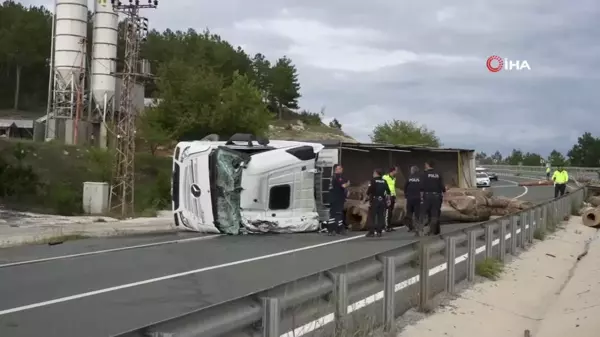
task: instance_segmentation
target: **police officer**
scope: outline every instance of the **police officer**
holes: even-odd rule
[[[415,228],[414,223],[419,221],[420,217],[421,195],[421,175],[419,174],[419,170],[417,166],[412,166],[410,169],[410,174],[404,185],[404,192],[406,200],[406,215],[405,220],[409,231],[413,231]]]
[[[550,180],[550,174],[551,170],[550,166],[547,166],[546,170],[546,174],[547,180]]]
[[[560,195],[561,196],[565,194],[566,188],[566,184],[568,183],[569,177],[567,171],[562,168],[564,167],[559,166],[557,170],[553,173],[552,180],[554,181],[555,187],[554,197],[556,198]]]
[[[421,182],[421,190],[423,198],[421,220],[424,224],[418,230],[417,235],[422,235],[423,226],[428,225],[430,228],[429,235],[439,235],[441,231],[439,220],[441,210],[443,194],[446,190],[442,176],[438,171],[434,169],[434,165],[430,160],[425,163],[425,170],[422,175]]]
[[[392,167],[387,174],[382,177],[386,182],[390,191],[390,201],[386,211],[386,231],[391,232],[389,231],[394,231],[392,224],[393,213],[396,201],[396,177],[397,169],[396,167]]]
[[[334,167],[334,174],[332,178],[329,191],[330,213],[330,217],[327,223],[327,231],[329,235],[341,234],[344,229],[343,209],[347,193],[345,189],[349,186],[349,182],[342,176],[343,168],[341,165],[336,164]]]
[[[373,171],[373,179],[369,182],[369,186],[366,192],[367,197],[370,202],[370,205],[368,213],[368,225],[369,227],[367,237],[372,237],[376,234],[380,238],[385,225],[385,215],[387,207],[389,203],[389,197],[391,193],[388,184],[382,178],[382,172],[379,168]]]

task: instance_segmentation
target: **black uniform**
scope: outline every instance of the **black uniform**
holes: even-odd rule
[[[409,230],[414,230],[413,219],[417,222],[419,221],[421,215],[420,211],[421,201],[421,175],[417,173],[418,174],[411,174],[406,181],[404,186],[404,190],[406,201],[406,219]]]
[[[391,194],[387,182],[381,177],[375,177],[370,181],[368,189],[366,193],[370,202],[368,217],[369,235],[373,235],[376,231],[379,236],[381,234],[385,226],[387,203],[388,199]]]
[[[423,172],[421,180],[421,186],[423,194],[423,199],[421,219],[425,225],[430,225],[430,234],[437,235],[441,232],[439,219],[441,210],[443,194],[445,191],[445,186],[443,180],[442,175],[432,168]]]
[[[331,186],[329,190],[330,212],[330,218],[327,224],[327,229],[329,234],[337,233],[341,233],[344,228],[343,217],[343,210],[344,204],[346,197],[346,189],[342,186],[348,181],[340,174],[334,174],[333,178],[332,176]]]

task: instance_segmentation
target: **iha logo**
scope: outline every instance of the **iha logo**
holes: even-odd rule
[[[487,60],[486,65],[489,71],[495,73],[501,70],[505,70],[509,71],[516,70],[532,70],[529,64],[525,59],[524,61],[518,60],[511,60],[504,58],[504,59],[496,55],[492,55]]]

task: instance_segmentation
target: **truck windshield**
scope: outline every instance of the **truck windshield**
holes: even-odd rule
[[[222,233],[229,234],[239,234],[242,223],[240,203],[242,186],[242,179],[243,163],[249,159],[249,156],[243,153],[225,148],[226,147],[218,147],[210,156],[211,191],[212,205],[215,225]]]

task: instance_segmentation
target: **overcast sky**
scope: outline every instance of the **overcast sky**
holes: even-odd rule
[[[200,31],[207,28],[252,54],[260,52],[272,60],[287,54],[298,67],[302,96],[301,107],[317,112],[324,106],[327,117],[339,119],[345,131],[359,140],[367,141],[374,125],[392,119],[413,120],[434,130],[445,146],[469,148],[491,152],[497,149],[506,154],[513,148],[547,154],[553,147],[566,152],[585,130],[599,135],[600,118],[594,116],[600,105],[600,70],[596,65],[600,56],[600,23],[600,2],[593,0],[566,1],[516,0],[494,1],[468,0],[387,1],[327,0],[219,0],[171,0],[160,2],[158,9],[144,12],[150,19],[150,28],[184,30],[190,27]],[[515,61],[527,61],[532,70],[489,72],[485,62],[492,54]],[[45,4],[48,0],[29,0],[26,4]]]

